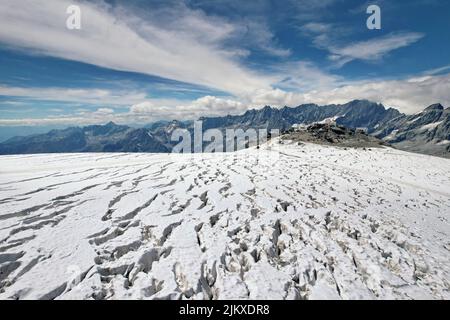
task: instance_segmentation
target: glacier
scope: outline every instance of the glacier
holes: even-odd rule
[[[362,150],[285,142],[281,145],[273,141],[258,149],[252,148],[231,153],[191,154],[172,154],[118,153],[17,155],[0,157],[0,299],[343,299],[450,299],[450,247],[450,160],[396,150],[387,147]]]

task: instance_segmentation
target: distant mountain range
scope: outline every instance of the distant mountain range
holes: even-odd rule
[[[105,125],[97,125],[82,127],[72,127],[62,130],[52,130],[45,134],[38,134],[29,136],[12,138],[0,144],[0,154],[21,154],[44,153],[83,152],[170,152],[170,150],[157,139],[154,138],[148,129],[142,128],[137,129],[126,126],[118,125],[111,122]]]
[[[277,128],[281,130],[285,130],[289,128],[294,124],[308,124],[330,118],[335,118],[337,123],[351,128],[362,127],[368,128],[369,131],[373,131],[375,127],[386,123],[390,120],[402,115],[398,110],[390,108],[386,110],[383,105],[365,100],[355,100],[342,105],[333,105],[319,106],[315,104],[305,104],[294,108],[284,107],[279,109],[268,106],[258,110],[249,110],[242,115],[234,116],[200,118],[203,122],[203,129],[218,128],[239,127],[246,128],[251,127]]]
[[[371,134],[382,139],[400,149],[415,152],[440,156],[450,157],[450,108],[445,108],[440,104],[433,104],[421,112],[413,115],[401,115],[386,122]]]
[[[313,104],[305,104],[294,108],[284,107],[279,109],[268,106],[258,110],[250,110],[241,115],[218,117],[202,117],[203,130],[215,128],[223,130],[229,128],[261,128],[287,130],[294,124],[309,124],[329,119],[335,120],[337,124],[352,128],[365,127],[370,134],[382,139],[400,149],[446,157],[450,157],[450,108],[445,109],[441,104],[435,104],[427,108],[423,112],[413,115],[406,115],[393,108],[386,109],[383,105],[365,100],[355,100],[345,104],[320,106]],[[132,128],[128,126],[118,125],[111,122],[105,125],[98,125],[82,127],[73,127],[62,130],[53,130],[45,134],[40,134],[23,137],[15,137],[0,144],[0,154],[18,154],[41,153],[70,152],[170,152],[175,143],[170,140],[173,130],[180,128],[193,132],[193,122],[161,121],[140,128]]]

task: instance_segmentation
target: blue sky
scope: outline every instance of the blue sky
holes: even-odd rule
[[[304,103],[343,103],[353,99],[370,99],[409,113],[416,112],[437,101],[450,107],[450,2],[433,0],[365,1],[349,0],[265,0],[243,1],[234,0],[78,1],[54,0],[3,0],[0,7],[0,126],[60,126],[106,122],[112,120],[119,123],[142,124],[161,119],[194,119],[200,116],[234,114],[266,105],[279,106],[294,106]],[[66,29],[66,8],[72,4],[80,5],[81,13],[81,30]],[[381,30],[370,30],[366,27],[367,7],[376,3],[381,9]]]

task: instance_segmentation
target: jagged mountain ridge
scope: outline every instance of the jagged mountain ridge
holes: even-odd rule
[[[141,128],[137,129],[120,125],[111,122],[105,125],[95,125],[84,127],[72,127],[62,130],[52,130],[48,133],[22,137],[16,137],[8,140],[0,145],[0,154],[18,154],[41,153],[80,152],[169,152],[170,150],[157,139],[152,136],[147,129]]]
[[[439,102],[428,107],[421,112],[411,115],[401,115],[388,121],[372,134],[382,139],[387,142],[396,146],[397,148],[409,151],[448,157],[450,152],[450,108],[444,108]]]
[[[97,125],[82,127],[73,127],[62,130],[53,130],[48,133],[22,137],[15,137],[0,144],[0,154],[56,153],[61,152],[169,152],[175,143],[171,141],[171,135],[174,129],[179,128],[193,130],[192,122],[175,121],[160,121],[138,129],[116,124],[111,122],[103,126]],[[302,105],[294,108],[285,107],[280,109],[267,106],[259,110],[250,110],[241,115],[220,117],[204,117],[199,119],[203,121],[203,130],[214,128],[222,129],[239,127],[245,129],[250,127],[271,129],[276,128],[281,130],[289,128],[296,123],[311,123],[334,117],[338,118],[338,122],[350,127],[367,127],[371,130],[376,126],[402,114],[394,109],[385,109],[382,105],[364,100],[356,100],[343,105],[336,105],[320,106],[313,104]]]
[[[383,105],[365,100],[355,100],[348,103],[340,105],[332,105],[320,106],[316,104],[305,104],[293,108],[285,107],[279,109],[268,106],[258,110],[253,109],[246,112],[242,115],[221,117],[204,117],[199,119],[203,121],[203,129],[231,127],[263,127],[270,129],[276,128],[281,130],[290,128],[294,124],[300,123],[309,124],[329,118],[336,118],[337,123],[351,128],[362,127],[368,128],[369,132],[373,131],[378,126],[383,124],[392,119],[402,115],[398,110],[392,108],[386,109]]]
[[[251,109],[240,115],[229,115],[221,117],[201,117],[203,131],[214,128],[223,130],[230,128],[262,128],[286,130],[294,124],[309,124],[327,119],[334,119],[336,123],[351,128],[366,127],[369,133],[391,144],[400,149],[416,152],[448,157],[450,153],[450,122],[449,117],[450,111],[439,104],[432,105],[420,113],[413,115],[406,115],[393,108],[386,109],[383,105],[365,100],[355,100],[345,104],[320,106],[315,104],[306,104],[291,108],[285,107],[279,109],[268,106],[261,109]],[[178,141],[171,141],[172,131],[179,128],[193,131],[193,121],[159,121],[148,125],[143,128],[133,128],[122,125],[117,125],[111,122],[103,126],[99,125],[83,127],[73,127],[62,130],[53,130],[45,134],[11,138],[0,145],[0,154],[18,154],[72,152],[169,152]]]

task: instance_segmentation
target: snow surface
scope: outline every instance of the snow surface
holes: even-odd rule
[[[439,145],[443,145],[450,144],[450,140],[443,140],[437,143]]]
[[[0,299],[311,299],[449,299],[450,261],[449,221],[450,203],[450,160],[389,149],[348,150],[309,144],[301,146],[288,143],[224,154],[169,155],[165,154],[70,154],[7,156],[0,157]]]
[[[432,123],[424,125],[419,128],[419,130],[424,131],[425,131],[429,130],[434,129],[440,125],[442,122],[443,124],[443,120],[441,121]]]

